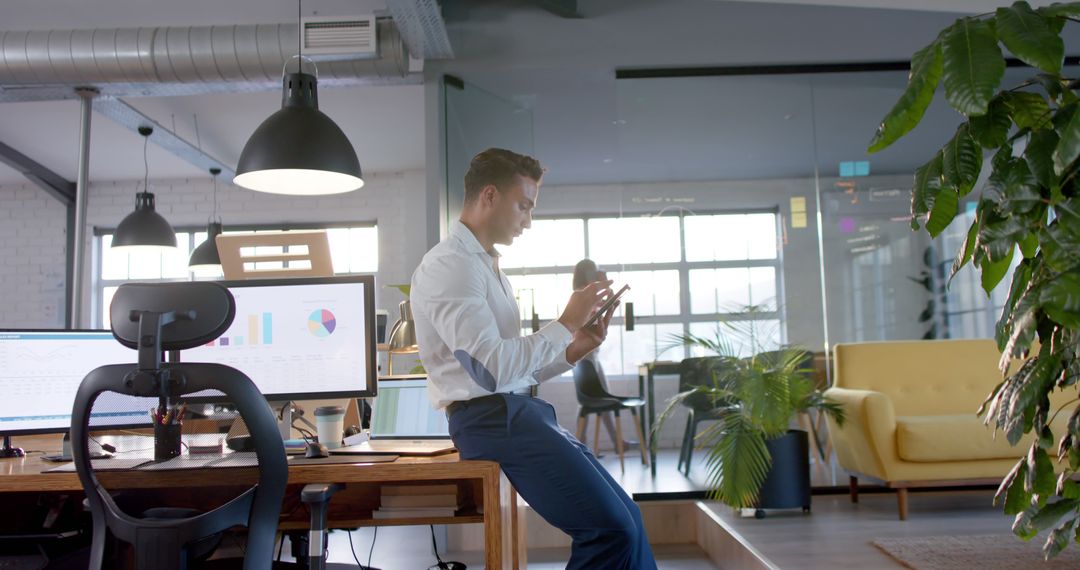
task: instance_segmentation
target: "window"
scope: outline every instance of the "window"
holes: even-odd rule
[[[117,288],[123,283],[129,281],[154,282],[185,281],[210,278],[221,278],[221,272],[193,275],[188,269],[188,259],[192,250],[207,238],[206,231],[177,231],[178,247],[172,253],[138,252],[125,253],[111,249],[112,233],[102,233],[95,239],[97,266],[94,282],[95,301],[92,305],[92,322],[106,329],[110,326],[108,308]],[[376,225],[354,225],[327,228],[327,232],[333,266],[336,274],[375,273],[378,269],[378,230]],[[251,232],[259,233],[289,231],[265,226],[226,231],[225,234]],[[259,262],[257,269],[283,268],[287,262]],[[274,253],[266,250],[283,249],[279,248],[255,248],[257,253]],[[296,230],[315,229],[296,227]]]
[[[522,311],[522,324],[529,330],[533,313],[543,322],[558,318],[572,289],[573,265],[582,258],[592,258],[619,285],[626,283],[632,285],[598,356],[608,374],[635,374],[640,363],[660,359],[680,359],[691,354],[681,347],[673,347],[672,337],[687,333],[713,337],[721,320],[737,325],[723,328],[735,348],[748,355],[751,345],[767,351],[783,342],[783,328],[777,300],[780,288],[780,263],[777,216],[774,212],[686,214],[640,217],[587,216],[534,220],[531,228],[508,248],[502,248],[500,266],[507,273]],[[623,313],[626,302],[634,303],[635,330],[625,331]]]

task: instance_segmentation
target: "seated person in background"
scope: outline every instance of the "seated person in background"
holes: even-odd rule
[[[593,260],[583,259],[575,265],[572,286],[575,291],[581,289],[590,283],[598,281],[608,281],[607,273],[599,269]],[[582,360],[588,360],[593,363],[600,383],[604,390],[610,393],[605,373],[598,357],[598,348],[585,356]],[[613,444],[616,440],[616,433],[611,412],[598,414]],[[624,440],[624,448],[631,449],[639,443],[634,441]]]

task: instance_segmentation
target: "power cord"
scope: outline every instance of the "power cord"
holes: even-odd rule
[[[377,536],[378,527],[374,527],[373,535],[366,566],[360,562],[356,552],[352,537],[353,530],[348,530],[347,533],[350,545],[350,550],[357,565],[362,570],[379,570],[372,567],[371,564],[372,556]]]
[[[428,570],[466,570],[467,566],[463,563],[455,561],[444,562],[439,555],[434,529],[434,525],[429,525],[431,531],[432,545],[433,551],[438,563],[428,568]]]

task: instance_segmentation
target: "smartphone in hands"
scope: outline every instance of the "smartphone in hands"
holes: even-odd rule
[[[615,305],[619,300],[630,288],[630,287],[627,283],[608,299],[592,316],[585,324],[584,327],[589,327],[598,323],[608,311],[612,310]]]

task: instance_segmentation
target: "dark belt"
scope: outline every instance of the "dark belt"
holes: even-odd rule
[[[471,405],[495,399],[502,399],[502,394],[492,394],[492,395],[475,398],[468,400],[451,402],[446,408],[446,413],[448,418],[459,411],[467,408]]]

